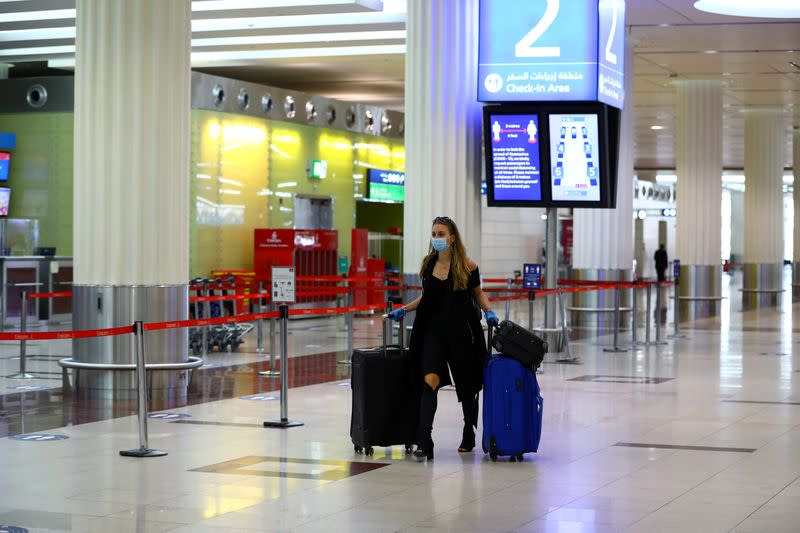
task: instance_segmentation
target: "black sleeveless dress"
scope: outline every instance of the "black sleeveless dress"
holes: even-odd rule
[[[410,347],[416,370],[417,383],[422,384],[427,373],[437,373],[440,378],[440,386],[455,384],[459,401],[473,397],[482,389],[482,370],[486,352],[486,345],[480,320],[481,313],[472,296],[474,288],[480,286],[480,274],[477,268],[470,273],[466,290],[455,291],[452,270],[444,281],[433,276],[433,268],[436,262],[432,260],[422,277],[423,295],[418,307],[411,334]]]

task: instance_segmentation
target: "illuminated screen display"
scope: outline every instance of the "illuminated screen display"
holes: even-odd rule
[[[10,163],[11,155],[6,152],[0,152],[0,181],[7,181],[9,175]]]
[[[0,216],[6,216],[8,215],[10,195],[10,188],[0,188]]]
[[[393,171],[374,169],[368,169],[368,197],[373,200],[400,202],[404,201],[404,173]]]
[[[536,114],[526,114],[522,115],[490,115],[492,161],[493,165],[493,199],[501,201],[537,201],[542,199],[540,158],[539,119]]]
[[[600,190],[598,118],[596,114],[550,114],[549,119],[550,147],[551,197],[554,202],[563,201],[599,202],[601,198]]]

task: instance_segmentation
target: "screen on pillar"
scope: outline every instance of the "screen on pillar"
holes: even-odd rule
[[[0,216],[7,216],[9,212],[10,194],[11,191],[10,188],[0,188]]]
[[[7,181],[8,179],[10,168],[11,154],[7,152],[0,152],[0,181]]]
[[[620,110],[595,102],[534,103],[484,106],[484,140],[486,163],[487,204],[496,207],[559,207],[614,208],[616,201],[616,180]]]

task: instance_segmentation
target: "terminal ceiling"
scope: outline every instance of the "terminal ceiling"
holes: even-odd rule
[[[403,110],[404,98],[405,0],[224,0],[194,0],[193,5],[193,68],[210,73],[342,99],[375,104]],[[791,166],[791,127],[800,127],[800,19],[760,19],[707,14],[693,8],[694,0],[627,0],[629,35],[635,42],[636,168],[674,168],[674,79],[718,79],[724,83],[724,164],[727,169],[743,167],[744,122],[741,110],[749,106],[782,107],[786,112],[787,150],[786,167]],[[74,0],[0,0],[0,61],[17,65],[17,72],[39,74],[72,67],[74,55]]]

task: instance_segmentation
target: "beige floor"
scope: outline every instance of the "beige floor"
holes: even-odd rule
[[[137,445],[136,418],[130,417],[52,430],[70,439],[43,443],[0,438],[0,523],[36,531],[74,531],[123,532],[338,531],[395,532],[472,531],[789,532],[800,531],[800,352],[800,308],[788,301],[782,307],[744,313],[736,310],[736,286],[726,289],[731,300],[718,319],[686,324],[688,338],[619,354],[602,353],[605,338],[573,343],[582,365],[546,364],[539,377],[544,399],[544,432],[539,454],[528,454],[523,463],[491,462],[480,452],[459,456],[460,410],[453,392],[441,391],[435,429],[436,461],[421,465],[405,457],[400,448],[377,450],[373,458],[355,455],[348,437],[350,389],[324,384],[290,390],[290,416],[306,422],[304,427],[287,430],[261,429],[261,421],[278,416],[278,401],[225,400],[174,410],[217,425],[179,424],[161,420],[150,420],[150,446],[168,451],[168,457],[148,459],[121,458],[117,452]],[[319,333],[297,326],[292,333],[297,344],[320,344]],[[348,462],[388,465],[348,477],[350,472],[366,469]],[[321,330],[341,327],[330,321]]]

